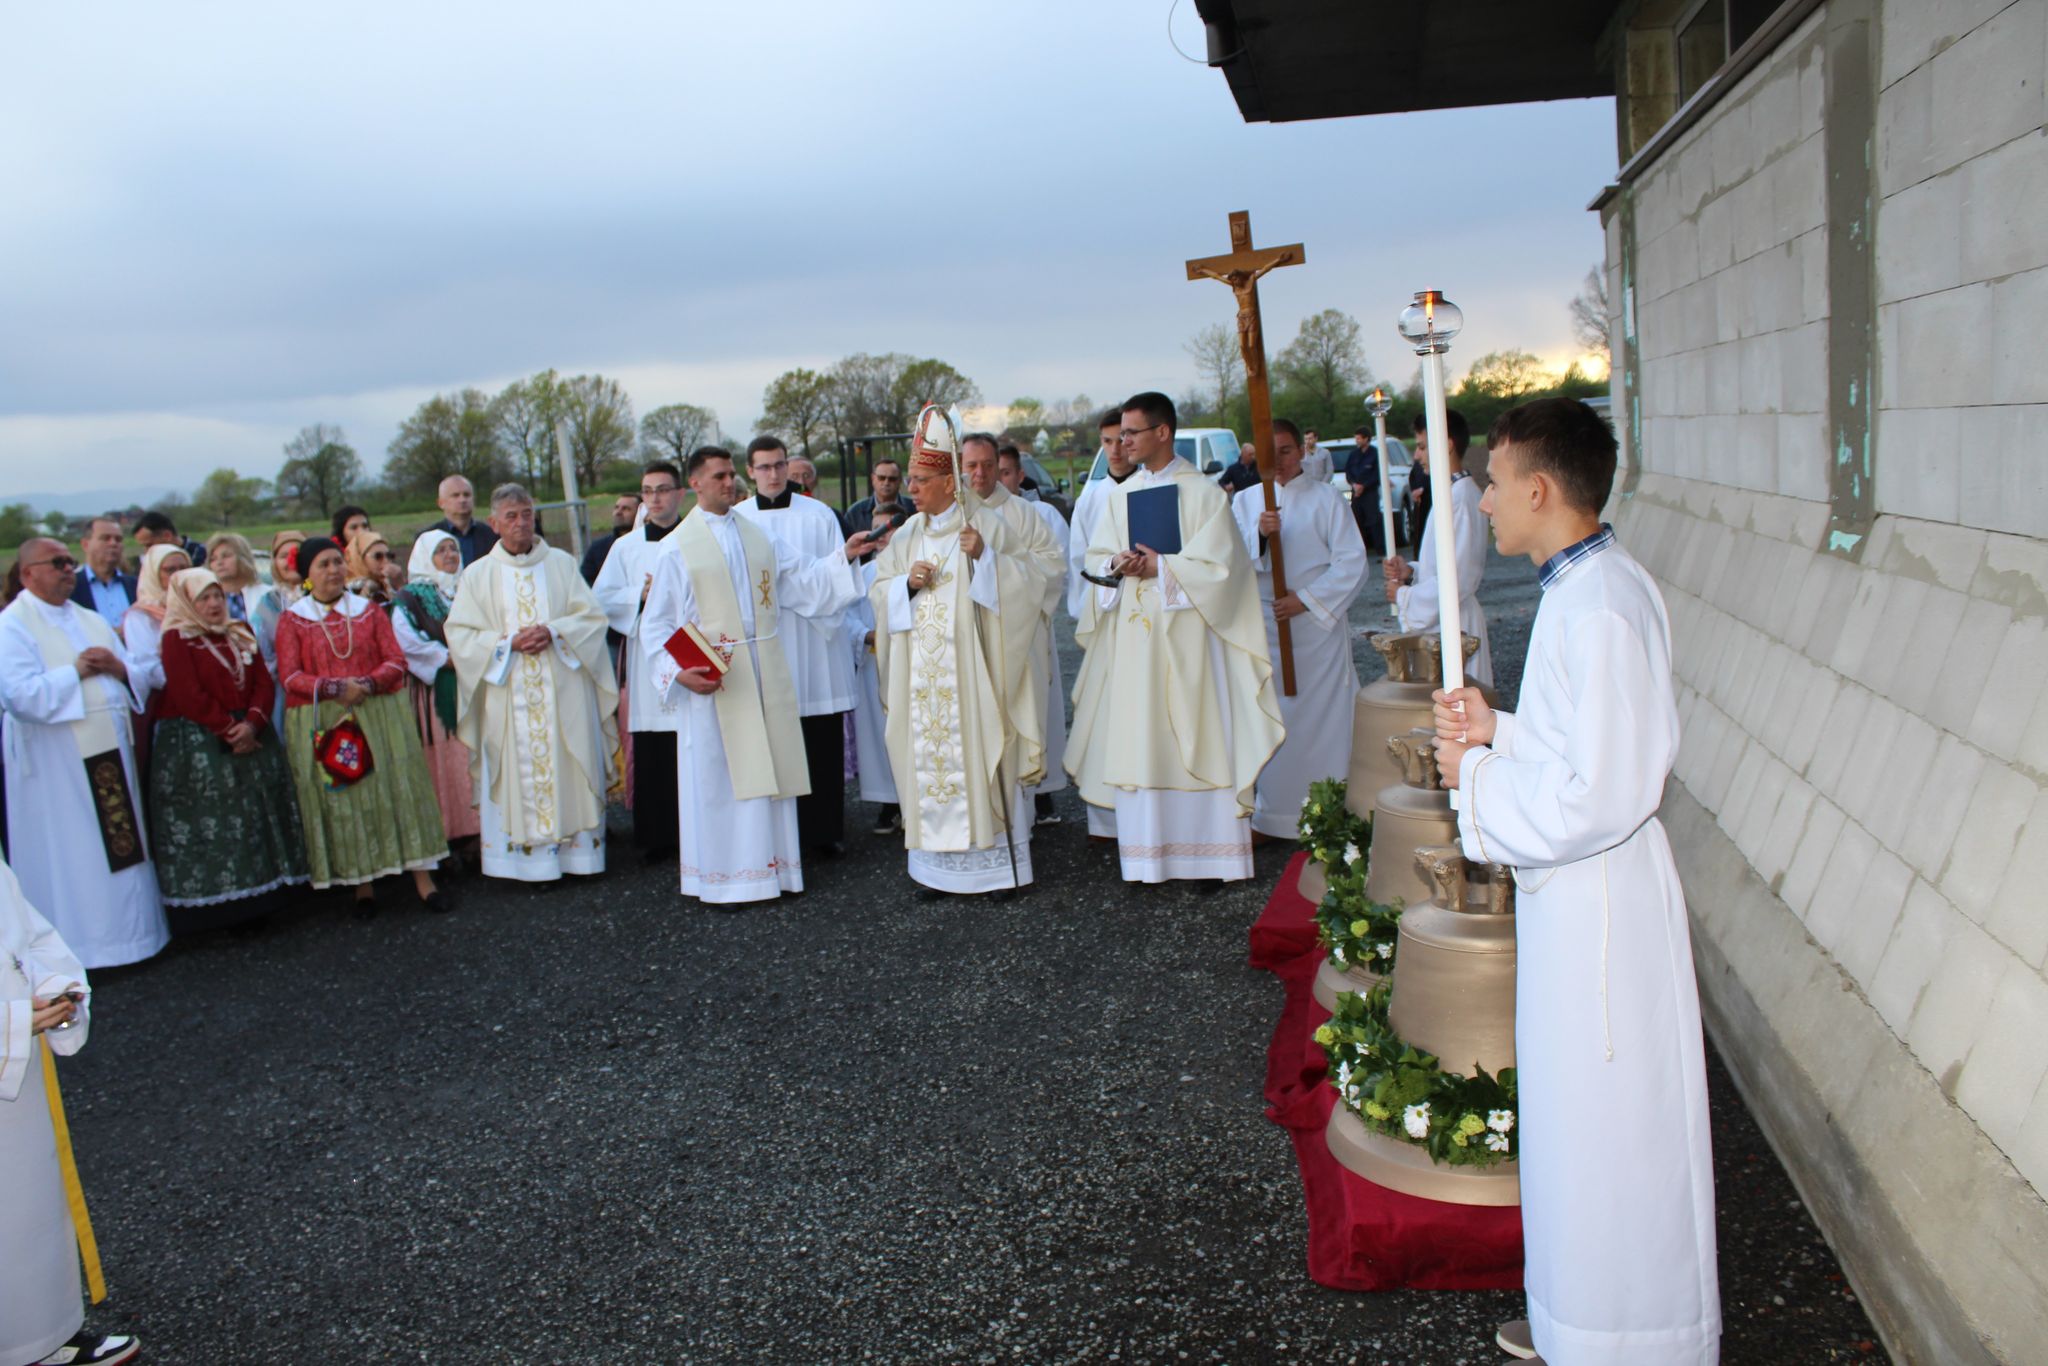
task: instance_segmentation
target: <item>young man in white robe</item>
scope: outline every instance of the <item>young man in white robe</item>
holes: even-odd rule
[[[1068,541],[1067,611],[1078,629],[1091,588],[1083,574],[1083,563],[1095,524],[1111,490],[1128,480],[1137,467],[1118,438],[1123,419],[1120,410],[1111,407],[1099,417],[1099,432],[1107,477],[1087,481],[1075,502]],[[1088,805],[1086,809],[1090,841],[1113,844],[1116,832],[1113,808]],[[1064,739],[1060,766],[1065,770]],[[1062,710],[1066,701],[1063,681]]]
[[[0,1363],[62,1362],[69,1366],[117,1366],[139,1354],[140,1342],[132,1336],[109,1336],[84,1330],[80,1269],[80,1242],[58,1149],[44,1053],[73,1056],[87,1041],[90,993],[85,968],[51,924],[24,895],[14,872],[0,861],[0,1170],[6,1173],[6,1198],[0,1201],[0,1253],[7,1271],[0,1279]]]
[[[680,522],[682,475],[676,464],[662,459],[645,465],[641,476],[639,525],[616,536],[592,589],[613,630],[625,638],[622,692],[631,756],[631,775],[634,840],[646,862],[660,862],[674,854],[677,833],[675,735],[681,712],[679,698],[655,698],[638,630],[659,557],[674,550],[668,539]]]
[[[1165,394],[1143,393],[1122,405],[1120,437],[1139,467],[1126,482],[1111,489],[1086,553],[1086,571],[1107,583],[1091,583],[1076,634],[1088,650],[1076,685],[1066,767],[1090,807],[1113,808],[1122,874],[1127,881],[1235,881],[1252,876],[1251,814],[1257,775],[1278,748],[1284,732],[1252,566],[1224,492],[1173,451],[1177,414]],[[1158,488],[1174,490],[1182,549],[1168,555],[1133,539],[1129,527],[1131,497]]]
[[[1347,614],[1366,574],[1366,552],[1344,496],[1329,484],[1312,479],[1303,468],[1301,443],[1294,423],[1281,418],[1272,423],[1276,510],[1267,511],[1262,484],[1241,490],[1232,497],[1232,511],[1256,570],[1260,608],[1276,676],[1280,673],[1278,622],[1289,621],[1296,687],[1295,696],[1278,695],[1286,739],[1258,777],[1251,823],[1255,836],[1290,841],[1297,837],[1302,808],[1312,782],[1348,774],[1352,745],[1354,706],[1359,687]],[[1275,601],[1270,542],[1278,536],[1289,591]]]
[[[537,538],[533,498],[522,486],[506,483],[492,492],[490,524],[497,543],[464,570],[444,629],[457,678],[457,736],[470,750],[471,778],[478,796],[482,869],[486,876],[533,882],[604,872],[607,793],[624,778],[616,728],[617,686],[606,638],[607,621],[573,557]]]
[[[4,709],[5,778],[10,851],[31,902],[48,909],[65,940],[89,968],[120,966],[152,957],[168,943],[168,926],[147,844],[131,717],[143,704],[132,688],[128,656],[110,624],[72,601],[77,565],[62,543],[38,537],[17,552],[24,590],[0,615],[0,709]]]
[[[805,889],[795,799],[810,791],[803,733],[794,725],[796,694],[781,634],[798,616],[841,618],[859,590],[851,563],[870,548],[871,535],[860,533],[819,558],[806,559],[733,510],[737,488],[732,456],[720,447],[693,451],[685,474],[698,503],[671,538],[675,551],[660,557],[638,632],[655,698],[680,702],[677,742],[680,891],[712,905],[729,906],[772,899]],[[683,668],[667,645],[688,624],[728,665],[722,674],[712,665]],[[841,741],[836,731],[831,739],[833,763],[841,762]]]
[[[842,646],[844,627],[843,607],[812,614],[788,603],[789,609],[779,631],[796,690],[796,715],[776,719],[777,724],[800,723],[809,769],[808,790],[796,807],[802,844],[814,855],[836,858],[844,849],[844,743],[846,714],[854,708],[853,668]],[[817,499],[806,497],[789,480],[789,453],[779,438],[761,435],[750,441],[746,457],[756,496],[737,503],[734,510],[807,563],[832,556],[846,538],[836,513]]]
[[[901,831],[900,797],[886,741],[886,716],[881,700],[877,655],[876,618],[868,595],[875,581],[876,566],[871,556],[857,566],[860,594],[846,613],[848,644],[855,662],[856,696],[853,723],[860,801],[879,806],[872,832],[881,837]],[[875,552],[885,547],[896,526],[905,519],[901,508],[892,501],[875,509],[869,522]]]
[[[1030,788],[1043,776],[1042,697],[1030,660],[1045,591],[1046,561],[1027,554],[1008,520],[976,499],[960,497],[952,435],[938,409],[927,406],[913,437],[907,484],[917,509],[878,558],[870,599],[877,622],[877,663],[887,711],[887,737],[893,768],[905,797],[900,805],[911,878],[935,894],[1011,893],[1032,882]],[[975,441],[973,449],[984,452],[991,480],[994,472],[994,442]]]
[[[1038,515],[1058,554],[1057,572],[1049,586],[1046,607],[1035,652],[1046,701],[1042,731],[1046,746],[1045,776],[1034,789],[1035,821],[1038,825],[1058,824],[1060,820],[1052,794],[1069,786],[1064,764],[1067,723],[1067,689],[1054,633],[1054,615],[1067,596],[1072,533],[1066,518],[1053,506],[1039,499],[1026,497],[1021,451],[1006,443],[998,448],[998,478],[1011,501]]]
[[[1512,866],[1518,891],[1516,1012],[1519,1154],[1529,1320],[1503,1325],[1498,1342],[1510,1355],[1560,1366],[1713,1366],[1720,1333],[1713,1185],[1701,1022],[1683,891],[1657,811],[1679,744],[1667,614],[1656,584],[1598,520],[1616,471],[1615,439],[1603,420],[1581,402],[1542,399],[1507,412],[1494,425],[1486,507],[1503,554],[1526,555],[1539,566],[1542,587],[1516,713],[1490,711],[1475,686],[1436,695],[1437,753],[1446,784],[1462,790],[1459,837],[1468,859]]]
[[[1446,413],[1451,473],[1451,515],[1458,578],[1460,627],[1463,634],[1476,636],[1480,644],[1466,666],[1466,675],[1482,687],[1492,687],[1493,673],[1485,615],[1478,597],[1487,559],[1488,523],[1481,509],[1482,491],[1465,467],[1465,452],[1470,443],[1467,423],[1455,409]],[[1435,631],[1441,621],[1440,590],[1433,540],[1418,545],[1415,563],[1390,554],[1383,561],[1387,601],[1394,606],[1403,632]]]

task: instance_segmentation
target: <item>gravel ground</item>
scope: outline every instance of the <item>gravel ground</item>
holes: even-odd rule
[[[918,901],[895,842],[859,834],[846,859],[809,867],[809,894],[745,914],[710,913],[673,892],[673,871],[622,866],[600,881],[536,889],[469,881],[452,916],[396,908],[363,925],[320,896],[250,933],[200,937],[139,968],[100,974],[93,1044],[65,1068],[66,1089],[113,1294],[93,1323],[146,1335],[149,1362],[611,1361],[1492,1363],[1492,1326],[1519,1311],[1513,1293],[1330,1293],[1304,1277],[1304,1209],[1289,1140],[1261,1114],[1262,1053],[1280,1003],[1278,984],[1247,967],[1245,934],[1287,858],[1262,849],[1257,882],[1210,896],[1122,885],[1111,852],[1085,842],[1079,801],[1065,793],[1062,825],[1038,832],[1038,887],[1010,904]],[[1879,1360],[1871,1331],[1819,1235],[1717,1064],[1711,1070],[1729,1363]],[[1497,660],[1518,664],[1536,594],[1529,566],[1495,561],[1486,592]]]

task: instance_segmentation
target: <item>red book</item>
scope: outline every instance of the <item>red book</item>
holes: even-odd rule
[[[723,676],[729,671],[732,647],[735,642],[724,641],[714,644],[695,624],[685,622],[665,643],[664,648],[682,669],[709,669],[714,676]]]

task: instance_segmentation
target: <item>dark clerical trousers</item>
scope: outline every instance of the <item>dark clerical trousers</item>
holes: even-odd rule
[[[634,843],[644,850],[665,850],[677,847],[679,836],[678,790],[676,735],[672,732],[631,732],[634,770],[633,779]]]
[[[844,842],[844,733],[846,712],[800,717],[810,781],[810,795],[797,798],[797,817],[800,841],[805,848],[815,850]]]

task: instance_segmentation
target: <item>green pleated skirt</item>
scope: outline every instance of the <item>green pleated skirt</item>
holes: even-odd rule
[[[284,751],[267,728],[254,754],[236,755],[204,727],[186,718],[159,721],[152,744],[148,782],[149,842],[163,899],[181,929],[228,924],[271,909],[277,898],[267,895],[308,880],[306,845]]]
[[[313,731],[338,722],[349,710],[334,700],[286,708],[284,725],[290,766],[303,820],[312,885],[317,888],[358,884],[403,871],[433,867],[448,854],[441,814],[406,693],[400,692],[370,697],[353,708],[373,756],[373,772],[351,786],[330,788],[313,753]]]

